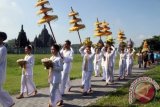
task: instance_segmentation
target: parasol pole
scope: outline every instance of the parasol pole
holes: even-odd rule
[[[50,22],[47,22],[51,31],[54,42],[55,43],[57,43],[53,32],[52,28],[50,24]]]
[[[81,45],[82,43],[80,35],[79,30],[77,30],[80,42]]]
[[[50,24],[50,20],[49,22],[47,22],[51,31],[54,42],[55,43],[57,43],[53,32],[52,28]],[[61,55],[60,51],[58,52],[61,58],[63,59],[62,55]]]
[[[100,35],[100,40],[102,40],[101,37]]]

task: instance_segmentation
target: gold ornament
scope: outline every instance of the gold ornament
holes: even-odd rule
[[[124,32],[120,30],[118,33],[118,38],[119,42],[123,42],[126,38]]]
[[[91,42],[90,37],[89,37],[85,39],[83,43],[84,46],[92,46],[92,40]]]
[[[142,52],[149,51],[149,47],[147,41],[144,41]]]
[[[50,22],[51,21],[59,18],[58,17],[57,15],[48,15],[48,12],[54,10],[51,8],[45,7],[48,3],[49,5],[49,1],[47,0],[38,0],[36,6],[37,7],[39,7],[40,5],[41,9],[36,13],[39,15],[43,14],[44,15],[38,22],[38,24],[48,23],[49,26],[53,37],[54,43],[56,43],[56,38],[55,40],[54,34],[51,27]]]

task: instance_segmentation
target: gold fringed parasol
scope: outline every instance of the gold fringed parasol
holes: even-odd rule
[[[37,13],[38,15],[43,14],[44,15],[38,22],[38,24],[48,23],[49,26],[53,37],[54,43],[56,43],[56,40],[52,29],[50,24],[50,20],[51,21],[59,18],[58,17],[57,15],[48,15],[48,12],[52,11],[54,9],[46,7],[47,4],[48,6],[49,2],[48,0],[38,0],[36,6],[37,7],[41,7],[41,8]]]
[[[94,35],[100,37],[100,41],[102,36],[107,36],[112,34],[112,32],[108,31],[111,29],[107,26],[110,25],[108,23],[104,21],[105,22],[99,22],[98,18],[97,17],[97,22],[95,24],[96,26]]]
[[[119,48],[122,49],[124,49],[126,46],[126,42],[123,41],[126,39],[124,32],[125,31],[121,31],[121,29],[118,33]]]
[[[83,24],[78,24],[78,22],[83,21],[81,19],[76,17],[78,14],[79,16],[79,13],[74,11],[72,7],[71,6],[71,11],[68,16],[73,18],[69,21],[70,24],[74,24],[73,27],[72,27],[68,30],[72,32],[73,31],[77,31],[78,33],[79,38],[81,45],[82,43],[80,35],[79,30],[85,28],[85,25]]]
[[[149,47],[147,41],[145,40],[143,44],[143,47],[142,52],[149,51]]]
[[[125,32],[120,30],[118,33],[118,40],[119,42],[123,42],[126,38],[124,33]]]
[[[97,20],[95,24],[96,27],[94,31],[95,31],[94,35],[98,37],[100,37],[100,41],[101,40],[101,36],[105,35],[104,34],[102,30],[103,29],[101,25],[102,25],[101,21],[100,23],[97,17]]]
[[[102,24],[103,30],[102,30],[104,34],[104,36],[108,36],[112,34],[112,33],[113,32],[109,31],[110,29],[111,28],[107,26],[109,26],[109,22],[108,24],[105,20]]]

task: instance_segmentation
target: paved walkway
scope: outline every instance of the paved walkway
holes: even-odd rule
[[[147,70],[138,69],[137,67],[134,67],[133,70],[133,76],[128,78],[127,77],[125,81],[117,81],[115,80],[115,83],[111,85],[105,86],[105,82],[100,80],[103,78],[101,77],[93,77],[91,82],[92,84],[93,94],[92,94],[88,96],[82,96],[81,92],[82,90],[81,88],[80,90],[81,81],[82,80],[78,79],[71,81],[71,83],[73,87],[71,90],[71,92],[67,92],[65,96],[63,97],[64,101],[64,107],[75,107],[86,106],[93,102],[94,102],[100,98],[105,95],[108,95],[111,91],[115,91],[117,88],[122,86],[128,82],[128,80],[134,79],[138,77],[140,75]],[[47,107],[49,98],[49,88],[47,87],[48,88],[39,89],[37,95],[33,97],[28,97],[18,100],[15,97],[17,96],[13,96],[13,98],[15,102],[16,103],[14,107]],[[114,78],[116,79],[118,76],[117,71],[115,71],[115,73]]]

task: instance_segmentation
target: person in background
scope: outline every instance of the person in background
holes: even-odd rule
[[[147,65],[150,66],[151,64],[151,57],[150,57],[151,55],[151,51],[147,51],[149,52],[146,54],[148,54],[148,58]]]
[[[66,87],[67,88],[69,92],[71,88],[70,83],[70,77],[69,76],[71,69],[73,59],[73,55],[74,53],[72,48],[71,47],[71,42],[68,40],[66,40],[64,46],[61,50],[60,53],[63,58],[63,71],[61,72],[62,74],[61,87],[60,91],[61,89],[61,94],[64,95]]]
[[[50,100],[49,107],[53,107],[60,106],[63,104],[62,96],[60,92],[59,85],[61,82],[61,72],[63,69],[63,61],[59,55],[60,48],[57,44],[53,44],[55,45],[51,46],[51,50],[52,56],[50,57],[51,61],[52,59],[53,67],[49,69],[49,74],[48,78],[49,76],[50,90]]]
[[[153,51],[151,51],[150,58],[152,64],[154,64],[155,58],[154,60],[154,55]]]
[[[7,37],[6,33],[2,32],[0,32],[0,103],[1,103],[3,107],[11,107],[15,104],[13,100],[8,93],[3,90],[3,87],[2,87],[5,81],[6,75],[7,58],[7,50],[5,46],[3,45],[3,41],[7,39]]]
[[[33,46],[29,45],[25,47],[25,51],[26,55],[25,55],[24,59],[26,62],[26,63],[22,69],[21,83],[21,87],[20,94],[18,97],[15,98],[20,99],[24,97],[24,93],[27,92],[28,95],[33,95],[31,94],[35,95],[37,94],[37,90],[33,81],[33,71],[34,61],[34,57],[31,52],[32,52],[32,47]]]
[[[141,68],[143,64],[143,55],[141,51],[138,52],[140,53],[135,54],[139,57],[136,58],[138,58],[138,62],[139,68]]]
[[[147,66],[148,58],[148,52],[146,50],[144,53],[143,51],[143,56],[144,68],[148,67]]]

